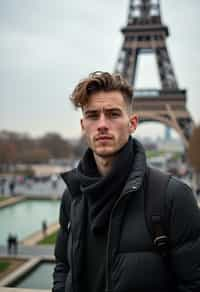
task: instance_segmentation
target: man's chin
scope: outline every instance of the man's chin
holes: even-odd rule
[[[113,156],[116,152],[113,148],[109,147],[101,147],[103,148],[98,148],[94,150],[95,154],[101,157],[108,157]]]

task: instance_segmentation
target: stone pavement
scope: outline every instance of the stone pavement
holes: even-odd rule
[[[27,198],[24,196],[15,196],[11,197],[5,197],[6,199],[0,202],[0,208],[6,207],[10,205],[12,205],[21,201],[25,200]]]
[[[29,236],[20,242],[26,245],[34,245],[36,244],[44,238],[44,235],[42,231],[38,231],[34,233]],[[51,235],[51,234],[55,232],[59,229],[59,225],[58,223],[54,223],[48,226],[47,227],[46,235],[45,236]]]
[[[20,244],[19,243],[17,255],[13,254],[8,255],[7,250],[8,249],[4,246],[0,246],[0,257],[3,256],[8,256],[12,257],[15,256],[16,258],[19,257],[34,257],[32,256],[41,257],[53,257],[54,255],[54,245],[39,245],[27,246]]]
[[[28,289],[18,288],[14,288],[0,287],[0,292],[50,292],[50,290],[40,290],[36,289],[38,290],[32,289]]]

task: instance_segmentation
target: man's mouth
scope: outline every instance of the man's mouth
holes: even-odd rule
[[[99,135],[101,136],[97,136],[95,140],[98,141],[107,141],[112,139],[112,137],[107,135]]]

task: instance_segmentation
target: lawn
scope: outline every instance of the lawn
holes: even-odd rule
[[[57,231],[53,233],[52,234],[47,236],[38,243],[40,244],[55,244],[56,239],[57,235]]]
[[[0,260],[0,273],[3,272],[8,269],[11,264],[10,262]]]
[[[0,201],[2,201],[8,199],[8,198],[1,195],[0,196]]]
[[[0,280],[3,279],[3,278],[17,269],[27,261],[23,259],[13,259],[9,258],[5,257],[7,258],[0,258]],[[1,291],[1,287],[0,289]]]

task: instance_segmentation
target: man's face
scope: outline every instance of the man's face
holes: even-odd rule
[[[88,145],[97,156],[106,157],[113,156],[128,140],[129,136],[135,129],[137,125],[137,117],[134,115],[131,116],[128,112],[128,108],[126,103],[121,93],[117,91],[113,91],[107,92],[101,91],[92,95],[91,95],[87,104],[83,109],[83,118],[81,119],[81,123],[82,129],[86,137]]]

